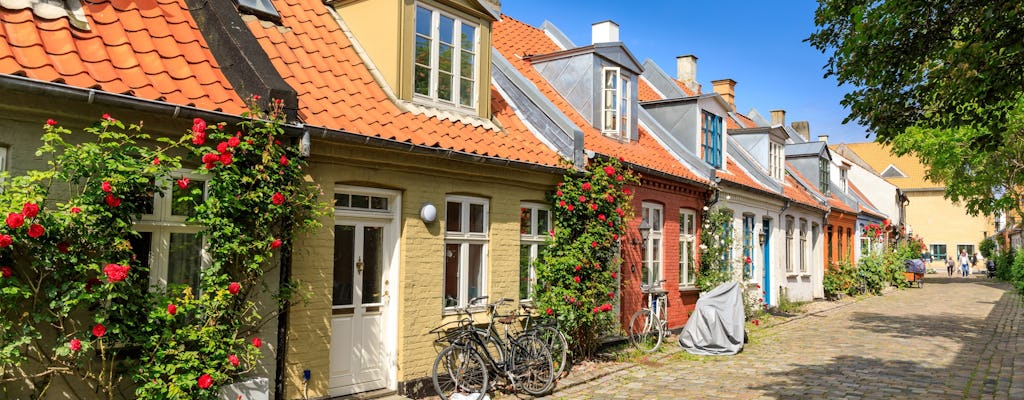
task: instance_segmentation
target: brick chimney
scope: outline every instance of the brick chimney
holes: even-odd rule
[[[727,78],[727,79],[716,80],[711,82],[713,86],[713,91],[721,95],[725,101],[729,104],[731,109],[729,111],[736,111],[735,100],[735,89],[736,81]]]
[[[803,138],[805,142],[809,142],[809,136],[810,130],[808,121],[794,121],[791,125],[794,130]]]
[[[696,92],[698,91],[697,74],[697,57],[691,54],[676,57],[677,63],[677,79],[687,87]]]
[[[785,125],[785,119],[786,111],[780,109],[778,110],[770,110],[771,126],[781,125]]]
[[[610,19],[605,21],[599,22],[592,24],[592,44],[612,42],[619,42],[619,25]]]

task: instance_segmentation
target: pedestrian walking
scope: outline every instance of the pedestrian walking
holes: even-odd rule
[[[965,250],[962,250],[959,259],[959,263],[961,267],[961,271],[962,277],[968,277],[969,275],[968,270],[970,262],[970,258],[967,254]]]
[[[948,277],[952,277],[954,269],[955,263],[955,261],[949,256],[947,256],[946,264]]]

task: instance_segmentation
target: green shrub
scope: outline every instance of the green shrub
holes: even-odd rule
[[[702,229],[700,236],[700,266],[698,270],[695,285],[702,291],[708,291],[721,284],[732,280],[732,264],[733,260],[729,259],[729,250],[733,247],[734,239],[730,228],[733,218],[733,210],[723,206],[709,211],[705,206]]]

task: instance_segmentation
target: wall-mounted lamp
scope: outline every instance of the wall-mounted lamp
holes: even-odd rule
[[[635,238],[631,241],[634,246],[639,245],[645,246],[651,230],[651,226],[646,220],[642,220],[642,221],[638,227],[639,232],[642,240],[638,242]]]
[[[761,230],[759,230],[758,235],[759,244],[763,246],[765,244],[767,236],[767,227],[765,227]]]
[[[421,219],[424,223],[429,224],[435,221],[437,216],[437,210],[435,205],[429,202],[425,202],[421,207],[420,214]]]

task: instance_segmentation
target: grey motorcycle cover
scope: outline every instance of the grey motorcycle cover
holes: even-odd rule
[[[730,355],[738,353],[743,347],[745,331],[744,326],[745,318],[742,300],[743,293],[741,285],[735,281],[722,284],[708,292],[701,294],[694,310],[679,336],[679,343],[688,353],[700,355]]]

